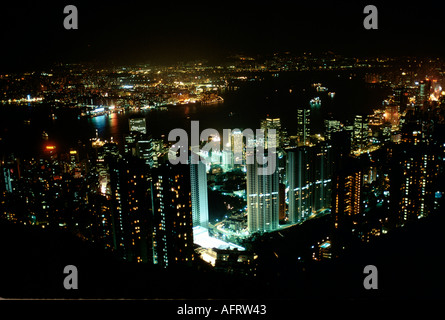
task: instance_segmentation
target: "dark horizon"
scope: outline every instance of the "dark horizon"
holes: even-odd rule
[[[81,1],[57,4],[25,2],[4,4],[0,14],[1,37],[4,43],[0,71],[11,71],[46,67],[58,62],[104,62],[116,64],[156,63],[165,64],[197,59],[220,60],[232,54],[263,55],[279,51],[304,52],[318,52],[331,51],[338,54],[358,56],[383,55],[420,55],[443,57],[445,49],[438,37],[443,29],[440,17],[444,4],[435,4],[428,6],[417,6],[405,3],[374,3],[378,10],[378,30],[365,30],[363,26],[363,8],[369,3],[318,2],[314,4],[293,4],[282,2],[266,5],[246,1],[241,3],[226,2],[219,5],[201,5],[145,3],[127,2],[123,4],[102,4]],[[69,4],[73,4],[78,8],[79,30],[64,30],[63,23],[65,16],[62,9]]]

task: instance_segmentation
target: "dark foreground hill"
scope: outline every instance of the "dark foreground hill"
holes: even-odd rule
[[[270,272],[263,272],[259,278],[246,278],[213,271],[205,265],[197,263],[194,267],[171,270],[160,270],[154,266],[135,264],[119,260],[67,233],[17,225],[0,220],[0,297],[9,298],[81,298],[192,299],[259,299],[400,299],[445,299],[445,279],[443,272],[445,265],[443,250],[445,218],[439,213],[402,229],[396,230],[370,244],[359,244],[350,248],[341,258],[323,263],[308,263],[303,267],[295,267],[288,262],[294,259],[292,250],[280,250],[280,259],[263,267],[270,268]],[[62,284],[66,276],[62,271],[66,265],[75,265],[78,269],[79,289],[67,291]],[[364,275],[363,270],[366,265],[375,265],[378,269],[378,290],[365,290],[363,286]],[[310,232],[303,227],[291,232]],[[290,248],[292,239],[299,238],[288,235]],[[317,227],[311,223],[310,228]]]

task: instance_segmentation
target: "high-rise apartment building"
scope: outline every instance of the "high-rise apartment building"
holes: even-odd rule
[[[288,189],[288,200],[289,204],[288,208],[289,222],[296,223],[304,221],[312,214],[320,210],[330,208],[332,166],[331,159],[331,145],[327,143],[321,143],[314,146],[304,146],[287,150],[286,173],[286,178]]]
[[[200,226],[208,229],[209,216],[208,207],[207,176],[206,168],[205,164],[200,161],[196,164],[191,164],[190,167],[191,196],[193,222],[193,226]]]
[[[113,231],[115,235],[116,248],[119,254],[125,259],[129,261],[142,262],[152,262],[151,250],[152,222],[151,187],[151,179],[149,169],[141,159],[132,158],[128,160],[124,158],[114,162],[109,162],[110,172],[110,178],[113,219]]]
[[[304,146],[287,151],[287,161],[286,174],[289,191],[288,196],[289,203],[288,210],[290,223],[296,223],[305,220],[312,212],[311,189],[312,183],[311,170],[313,165],[312,148]]]
[[[334,228],[338,230],[354,233],[354,227],[357,223],[363,210],[361,201],[362,197],[363,176],[363,172],[358,163],[359,160],[345,157],[342,161],[342,165],[333,176],[332,187],[332,206],[331,211],[334,218]]]
[[[393,164],[391,170],[391,194],[393,199],[394,222],[395,226],[402,226],[405,224],[427,216],[433,211],[434,207],[435,194],[437,185],[437,179],[439,168],[438,156],[433,147],[426,144],[415,144],[403,143],[393,147]]]
[[[191,263],[194,258],[193,241],[193,228],[191,196],[190,170],[189,166],[180,164],[174,165],[167,162],[166,163],[152,170],[152,182],[153,226],[153,263],[159,265],[164,268],[174,265]]]
[[[256,158],[253,164],[247,164],[247,199],[248,221],[248,229],[250,233],[259,232],[268,232],[276,230],[278,228],[279,218],[279,179],[278,170],[275,170],[274,173],[267,175],[259,175],[258,172],[259,165]]]

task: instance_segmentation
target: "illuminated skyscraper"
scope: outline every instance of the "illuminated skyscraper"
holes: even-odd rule
[[[152,170],[152,193],[153,215],[154,220],[153,227],[153,263],[159,265],[164,268],[177,264],[186,264],[191,263],[194,258],[193,241],[193,226],[191,200],[190,167],[182,164],[172,165],[167,162],[166,163]]]
[[[267,119],[261,121],[261,127],[264,131],[265,144],[264,145],[265,148],[279,148],[281,145],[281,122],[280,118],[265,118]],[[271,129],[275,129],[276,134],[276,138],[274,142],[271,138],[271,141],[268,141],[268,130]]]
[[[142,159],[145,163],[151,167],[157,167],[159,163],[158,154],[159,156],[159,140],[153,139],[151,135],[142,134],[136,131],[132,131],[132,132],[124,136],[124,154],[127,156],[131,156],[136,157]]]
[[[324,135],[326,139],[330,140],[331,138],[332,133],[337,132],[338,132],[342,129],[342,125],[340,121],[338,120],[330,120],[326,119],[324,122],[325,128],[325,135]]]
[[[311,148],[303,146],[288,151],[287,156],[287,164],[286,173],[289,190],[288,198],[289,202],[288,213],[289,211],[289,223],[296,223],[304,220],[312,213],[311,192],[312,179],[311,174],[312,164],[313,166]]]
[[[428,216],[433,211],[437,182],[437,178],[439,170],[439,162],[434,147],[423,144],[412,145],[412,144],[403,143],[393,147],[393,167],[391,171],[391,181],[392,185],[391,194],[394,201],[393,207],[395,222],[395,226],[402,226],[406,223],[412,221]]]
[[[196,164],[191,164],[190,167],[191,194],[192,208],[193,226],[201,226],[208,229],[208,223],[209,219],[208,214],[208,203],[207,180],[207,175],[206,168],[205,164],[200,161]]]
[[[350,234],[355,232],[357,222],[363,210],[361,200],[362,195],[363,175],[362,169],[360,167],[357,159],[349,158],[345,157],[339,170],[333,175],[332,198],[332,214],[334,218],[334,229]]]
[[[297,223],[305,220],[313,213],[330,207],[331,187],[331,146],[326,143],[321,143],[312,147],[304,146],[287,150],[286,177],[288,189],[288,197],[289,205],[288,210],[290,223]]]
[[[297,135],[299,138],[300,145],[306,145],[309,143],[310,131],[310,109],[298,109],[297,112]]]
[[[259,232],[268,232],[276,230],[278,228],[279,216],[279,179],[278,170],[269,175],[259,175],[257,170],[260,166],[255,158],[254,164],[247,164],[247,199],[248,221],[248,229],[250,233]]]
[[[425,79],[427,80],[421,80],[419,84],[418,94],[417,95],[416,100],[416,104],[419,106],[423,106],[423,105],[428,99],[431,93],[431,80]]]
[[[125,260],[139,262],[152,262],[151,250],[152,222],[151,187],[149,169],[142,160],[134,158],[130,159],[120,159],[114,162],[109,162],[110,170],[111,198],[113,202],[113,229],[115,233],[115,239],[117,250]]]
[[[356,150],[360,149],[362,150],[368,147],[369,143],[368,120],[367,116],[365,115],[356,115],[354,121],[352,140],[352,149]]]
[[[312,210],[316,212],[322,209],[330,208],[331,204],[332,181],[333,163],[332,146],[328,143],[320,143],[313,147],[314,149],[314,157],[312,181],[313,182],[312,191]]]
[[[239,129],[234,129],[231,133],[231,144],[234,162],[235,163],[240,163],[245,157],[245,151],[243,137],[242,131]]]
[[[145,164],[150,165],[148,166],[153,167],[156,159],[153,144],[153,139],[150,137],[145,136],[147,135],[141,135],[136,141],[136,147],[137,157],[143,160],[144,160]]]

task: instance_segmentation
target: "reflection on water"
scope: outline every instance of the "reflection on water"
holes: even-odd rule
[[[98,131],[99,136],[103,136],[105,134],[106,124],[107,123],[105,114],[100,116],[98,116],[88,119],[88,120],[95,130],[99,130]]]
[[[388,90],[366,87],[361,78],[350,80],[334,73],[330,75],[324,74],[324,78],[314,76],[296,79],[283,76],[277,81],[266,82],[246,87],[234,92],[225,93],[223,103],[211,105],[182,105],[170,106],[167,111],[151,110],[117,113],[89,118],[79,118],[77,110],[60,108],[56,110],[47,105],[37,105],[32,107],[2,106],[0,113],[1,129],[0,133],[1,143],[13,146],[20,150],[38,148],[41,143],[41,135],[43,131],[48,132],[50,141],[67,147],[76,145],[79,140],[85,142],[94,137],[97,128],[100,137],[107,140],[111,138],[122,145],[123,137],[128,131],[128,119],[132,117],[146,117],[147,131],[155,137],[166,135],[174,128],[181,128],[189,132],[191,121],[198,120],[200,129],[213,128],[222,133],[223,129],[246,128],[259,129],[260,120],[268,116],[281,118],[282,125],[290,135],[295,134],[297,108],[310,107],[310,100],[318,95],[323,102],[319,108],[313,108],[311,114],[312,133],[321,133],[323,126],[323,119],[331,114],[337,119],[343,121],[357,113],[370,112],[374,108],[381,106],[381,101],[387,97]],[[334,98],[328,97],[328,92],[317,92],[310,86],[314,81],[321,82],[336,93]],[[57,117],[50,117],[55,112]]]

